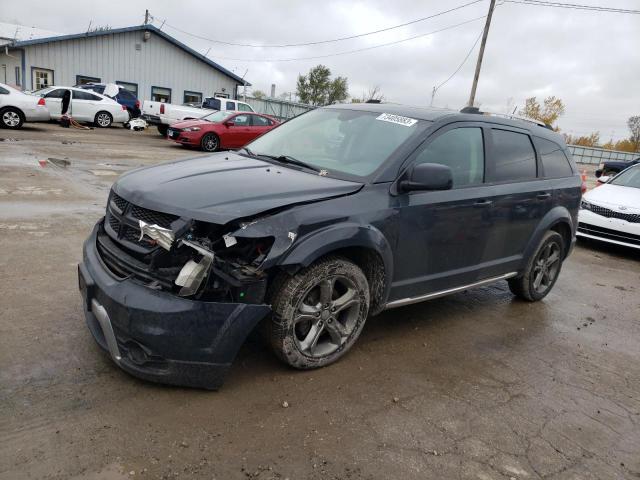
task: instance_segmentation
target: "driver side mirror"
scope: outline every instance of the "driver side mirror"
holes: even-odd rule
[[[428,191],[447,190],[452,188],[453,182],[451,168],[445,165],[430,163],[422,163],[416,165],[411,169],[406,172],[399,184],[400,191],[404,192],[417,191]]]
[[[235,122],[233,120],[229,120],[224,122],[224,125],[228,127],[231,127],[235,125]]]

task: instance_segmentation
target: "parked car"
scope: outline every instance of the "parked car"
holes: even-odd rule
[[[76,87],[93,91],[107,96],[115,100],[120,104],[126,107],[127,110],[131,119],[139,117],[141,114],[141,103],[135,95],[124,87],[114,83],[86,83],[88,84],[77,85]]]
[[[91,92],[80,88],[59,86],[52,86],[38,90],[33,94],[45,98],[52,119],[58,120],[62,117],[65,92],[69,91],[71,96],[67,113],[78,122],[90,122],[101,128],[105,128],[110,126],[114,123],[124,123],[129,120],[129,116],[125,106],[121,105],[117,102],[107,96],[95,92]]]
[[[21,128],[24,122],[34,122],[49,121],[50,115],[45,100],[22,92],[4,83],[0,83],[0,126],[7,128],[16,129]]]
[[[208,152],[212,152],[222,149],[229,149],[240,148],[264,133],[270,130],[279,124],[276,120],[266,115],[251,113],[242,113],[230,111],[216,111],[197,120],[188,120],[172,124],[169,128],[167,134],[168,138],[185,146],[196,147]]]
[[[215,111],[229,111],[254,112],[253,108],[247,103],[236,100],[219,97],[208,97],[198,106],[193,107],[193,103],[187,103],[182,105],[178,105],[154,101],[144,101],[142,118],[146,120],[148,124],[155,125],[161,135],[166,136],[168,128],[173,123],[184,120],[198,119]]]
[[[630,247],[640,249],[640,163],[626,169],[603,184],[585,194],[582,199],[577,234],[579,236]]]
[[[640,163],[640,157],[630,161],[605,161],[600,163],[597,170],[595,171],[595,175],[598,179],[602,176],[611,176],[616,174],[629,167]]]
[[[275,354],[290,366],[306,370],[334,363],[354,345],[369,315],[506,279],[513,294],[527,301],[539,301],[550,292],[573,245],[581,196],[581,178],[560,134],[530,122],[484,115],[383,104],[350,104],[319,108],[298,116],[259,137],[238,152],[226,152],[134,170],[121,176],[112,187],[105,217],[98,222],[85,243],[83,260],[79,267],[79,283],[89,327],[97,341],[122,369],[147,380],[215,389],[219,387],[246,335],[262,321]]]

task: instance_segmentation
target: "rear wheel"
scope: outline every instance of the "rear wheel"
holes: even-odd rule
[[[369,304],[369,289],[366,277],[360,268],[351,262],[341,257],[329,257],[302,270],[292,277],[286,277],[274,283],[275,287],[270,296],[274,315],[268,325],[268,334],[271,345],[277,356],[290,366],[301,369],[317,368],[333,363],[346,353],[356,341],[364,326],[368,314]]]
[[[216,134],[212,133],[206,133],[202,138],[200,143],[202,150],[209,152],[214,152],[219,149],[220,143],[219,138]]]
[[[113,122],[113,118],[109,112],[103,111],[101,111],[97,113],[95,117],[94,122],[98,127],[102,128],[106,128],[110,127]]]
[[[508,280],[510,290],[518,297],[528,301],[538,301],[545,297],[552,289],[559,275],[563,261],[564,243],[562,236],[558,233],[554,231],[546,232],[535,253],[528,262],[525,272],[521,277],[513,278]]]
[[[168,126],[163,124],[159,124],[158,126],[157,124],[157,129],[160,135],[165,136],[167,135],[168,127]]]
[[[24,122],[24,117],[21,111],[13,107],[8,107],[0,111],[0,123],[3,127],[12,129],[16,129],[21,128]]]

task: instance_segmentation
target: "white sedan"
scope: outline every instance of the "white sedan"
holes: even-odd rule
[[[14,88],[0,82],[0,126],[7,128],[16,129],[21,127],[25,121],[30,122],[47,121],[51,118],[44,99],[35,97],[24,93]]]
[[[577,235],[602,241],[640,249],[640,164],[628,168],[606,182],[583,195],[579,216]]]
[[[34,95],[42,97],[46,100],[52,119],[59,119],[65,113],[77,121],[94,123],[97,127],[108,128],[113,123],[126,123],[130,118],[125,106],[106,96],[93,91],[72,87],[52,86],[34,92]]]

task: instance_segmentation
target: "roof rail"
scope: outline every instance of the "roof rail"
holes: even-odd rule
[[[498,113],[490,112],[486,112],[480,111],[478,107],[472,107],[466,106],[460,110],[461,113],[476,114],[499,117],[510,119],[514,119],[531,123],[541,126],[548,129],[553,130],[551,126],[541,121],[529,118],[511,114]]]

